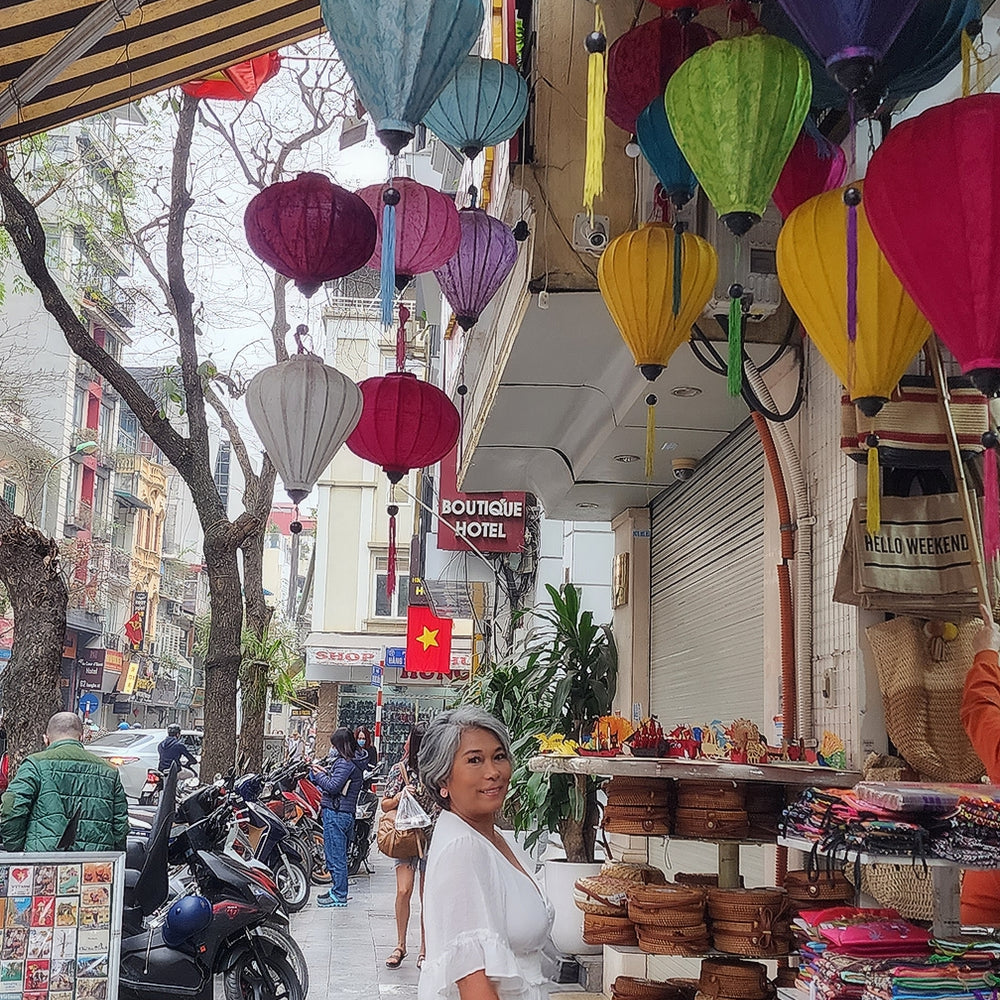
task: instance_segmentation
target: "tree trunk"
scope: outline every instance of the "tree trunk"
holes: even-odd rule
[[[16,515],[0,500],[0,576],[11,600],[14,625],[12,656],[0,679],[12,773],[25,755],[41,748],[41,736],[51,715],[62,708],[60,693],[60,670],[66,630],[67,588],[59,570],[58,550],[54,541]]]
[[[568,861],[576,863],[593,863],[595,854],[596,829],[599,818],[599,808],[595,783],[584,775],[574,775],[577,792],[585,798],[584,817],[580,821],[570,817],[562,821],[559,826],[559,833]]]
[[[241,657],[240,640],[242,625],[241,589],[236,544],[229,530],[229,524],[225,523],[219,527],[206,531],[204,553],[209,583],[211,618],[205,669],[205,733],[200,770],[202,780],[211,782],[216,774],[224,774],[235,763],[237,679]]]
[[[241,703],[240,760],[246,759],[250,770],[257,770],[262,766],[264,733],[268,696],[270,665],[259,660],[251,660],[240,664]],[[242,545],[243,559],[244,594],[246,613],[246,626],[259,640],[265,635],[274,612],[264,599],[262,575],[265,516],[260,521],[260,530],[248,536]],[[273,493],[273,481],[269,493]]]

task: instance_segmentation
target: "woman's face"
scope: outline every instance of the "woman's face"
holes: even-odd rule
[[[471,728],[463,731],[450,774],[442,789],[450,803],[451,810],[468,820],[491,820],[502,808],[511,776],[512,765],[504,747],[495,735],[485,729]]]

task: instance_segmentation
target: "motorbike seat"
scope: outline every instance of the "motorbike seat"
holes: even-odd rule
[[[126,870],[133,870],[137,873],[141,871],[147,855],[148,842],[144,839],[130,837],[127,839],[126,854]]]

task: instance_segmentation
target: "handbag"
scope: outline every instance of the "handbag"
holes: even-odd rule
[[[391,858],[402,860],[424,856],[425,834],[423,827],[404,830],[397,829],[396,824],[397,809],[383,811],[379,819],[376,835],[376,842],[380,852]],[[400,766],[405,788],[409,783],[405,767],[401,762]]]

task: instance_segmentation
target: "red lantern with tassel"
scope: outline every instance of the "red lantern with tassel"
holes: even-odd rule
[[[805,128],[800,134],[782,170],[772,196],[774,202],[785,219],[793,210],[813,197],[842,185],[847,175],[847,158],[842,148],[825,137],[817,130]]]
[[[255,97],[261,86],[276,75],[281,65],[281,58],[278,52],[271,52],[231,66],[201,79],[189,81],[181,85],[182,91],[191,97],[235,101],[249,101]]]
[[[358,456],[382,467],[392,484],[396,484],[411,470],[429,466],[444,457],[456,444],[460,430],[460,418],[457,408],[442,390],[408,372],[397,371],[364,380],[359,386],[363,399],[361,419],[347,441],[348,448]],[[391,594],[395,588],[395,516],[399,512],[394,503],[389,504],[389,582]]]
[[[255,254],[281,274],[293,279],[304,295],[310,297],[326,282],[346,275],[365,265],[374,251],[377,235],[376,220],[368,206],[359,196],[336,185],[325,176],[317,173],[302,173],[295,180],[272,184],[254,197],[247,207],[244,218],[247,242]]]

